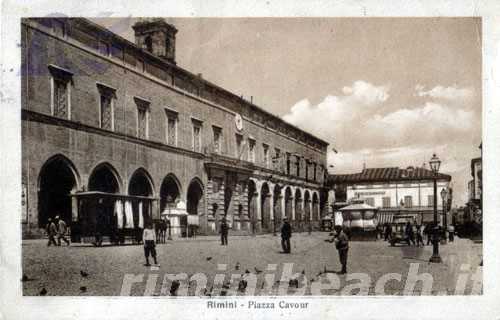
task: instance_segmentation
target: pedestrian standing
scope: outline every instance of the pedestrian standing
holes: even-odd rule
[[[342,268],[340,272],[340,274],[346,274],[347,272],[348,249],[349,248],[348,239],[348,238],[343,229],[341,226],[336,226],[336,233],[334,241],[335,243],[336,249],[338,250],[339,258]]]
[[[59,219],[61,218],[58,216],[56,216],[57,228],[57,240],[58,246],[61,246],[61,240],[63,240],[69,247],[70,243],[66,238],[65,236],[67,232],[67,226],[63,219]]]
[[[425,232],[427,236],[427,245],[430,245],[432,243],[432,239],[433,231],[434,231],[433,224],[429,223],[425,225]]]
[[[455,229],[453,225],[451,225],[448,227],[449,233],[449,241],[452,242],[454,241],[454,237]]]
[[[413,228],[410,222],[407,222],[405,229],[406,241],[408,245],[410,245],[410,241],[414,246],[415,244],[414,236],[413,229]]]
[[[388,223],[386,223],[385,227],[385,231],[384,240],[387,241],[391,239],[392,235],[392,226]]]
[[[283,252],[283,253],[287,253],[289,254],[291,252],[290,239],[292,235],[292,229],[287,217],[284,217],[283,222],[283,224],[281,228],[281,241]]]
[[[50,217],[49,219],[48,217],[48,222],[46,227],[46,231],[49,239],[47,244],[49,247],[52,243],[54,246],[58,246],[57,245],[55,238],[57,234],[57,228],[55,224]]]
[[[149,221],[144,228],[142,238],[144,246],[144,251],[146,262],[145,266],[150,266],[149,259],[150,254],[152,256],[154,260],[154,265],[159,266],[157,262],[157,255],[155,247],[156,243],[156,235],[152,225]]]
[[[223,217],[221,221],[220,227],[221,241],[221,245],[227,245],[228,243],[228,235],[229,225],[228,225],[225,217]]]
[[[423,225],[419,225],[417,228],[417,246],[423,245],[421,246],[423,247],[424,245],[423,237],[424,235],[424,229],[425,229]]]

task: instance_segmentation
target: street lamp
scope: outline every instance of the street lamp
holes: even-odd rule
[[[447,230],[447,206],[448,192],[446,188],[443,188],[441,192],[442,203],[443,219],[444,239],[444,243],[446,243],[447,238],[446,234]]]
[[[433,242],[433,253],[429,261],[435,263],[440,263],[443,261],[439,255],[439,237],[438,233],[439,227],[438,229],[437,208],[437,176],[441,162],[437,156],[434,153],[433,156],[429,162],[431,169],[433,173],[433,195],[434,215],[434,219]]]

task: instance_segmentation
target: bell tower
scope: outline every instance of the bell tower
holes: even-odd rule
[[[146,19],[139,21],[132,26],[135,33],[135,40],[136,44],[145,50],[170,62],[175,64],[175,45],[177,29],[173,25],[169,24],[162,18],[155,18],[153,19]]]

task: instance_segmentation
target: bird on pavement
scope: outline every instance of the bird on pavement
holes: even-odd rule
[[[88,273],[82,270],[80,270],[80,275],[85,278],[86,277],[89,275]]]
[[[209,261],[213,258],[211,257],[207,257],[206,260]]]
[[[81,286],[80,289],[81,292],[86,292],[87,288],[86,286]]]
[[[44,288],[43,287],[39,293],[41,296],[45,296],[47,294],[47,290]]]

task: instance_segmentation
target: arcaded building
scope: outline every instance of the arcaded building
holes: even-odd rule
[[[322,194],[325,172],[327,143],[238,96],[177,65],[175,45],[177,29],[161,19],[145,20],[134,24],[135,44],[88,20],[80,18],[31,18],[22,20],[22,168],[23,202],[22,224],[24,236],[39,234],[49,218],[59,214],[76,231],[92,224],[117,225],[121,228],[140,228],[148,221],[168,216],[179,229],[178,235],[189,236],[188,225],[195,226],[199,234],[217,233],[221,217],[226,217],[234,233],[258,233],[275,231],[285,216],[289,217],[296,229],[317,228],[325,200]]]

